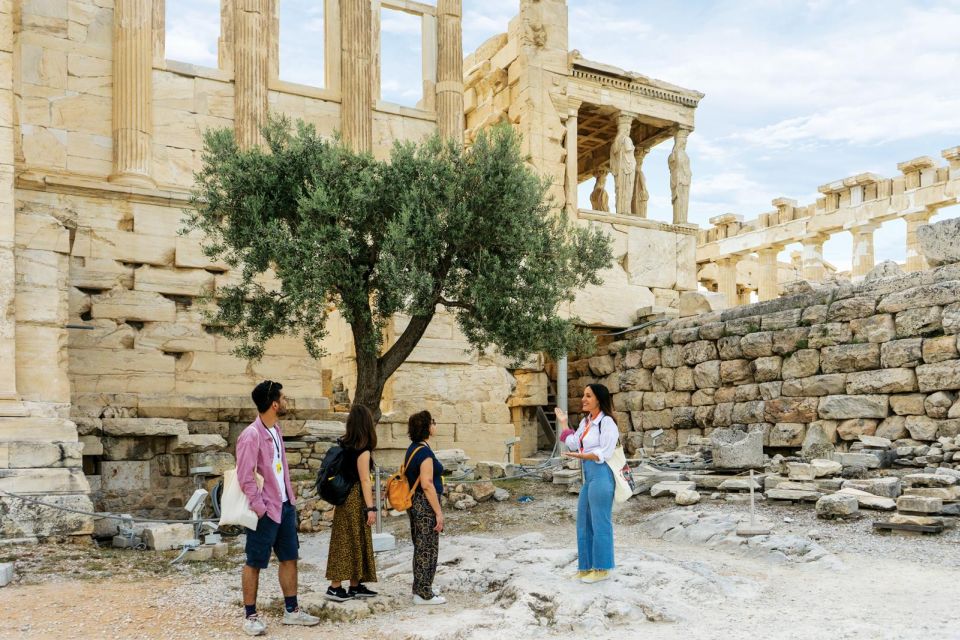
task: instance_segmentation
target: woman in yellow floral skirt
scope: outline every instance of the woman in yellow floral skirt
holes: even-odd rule
[[[374,422],[371,412],[365,406],[353,405],[346,424],[346,433],[339,443],[344,449],[341,473],[345,479],[355,481],[345,502],[335,507],[328,553],[326,577],[331,583],[324,596],[328,599],[340,602],[355,598],[369,598],[378,595],[366,587],[364,582],[377,582],[371,527],[375,524],[377,508],[374,504],[371,471],[373,467],[372,452],[376,448],[377,440]],[[343,587],[345,580],[350,584],[348,590]]]

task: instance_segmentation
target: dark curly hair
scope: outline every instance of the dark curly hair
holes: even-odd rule
[[[429,411],[424,410],[410,416],[408,420],[408,434],[412,442],[420,442],[429,438],[430,434],[430,428],[433,423],[433,419]]]

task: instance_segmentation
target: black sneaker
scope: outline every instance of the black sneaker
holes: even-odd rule
[[[325,593],[325,598],[332,601],[343,602],[353,598],[353,594],[348,592],[347,590],[342,587],[334,588],[330,586]]]
[[[377,592],[371,590],[361,583],[356,587],[351,586],[348,592],[349,596],[355,598],[371,598],[377,596]]]

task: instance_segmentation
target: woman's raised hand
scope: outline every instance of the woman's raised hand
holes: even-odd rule
[[[558,421],[561,426],[565,428],[568,423],[568,418],[567,414],[564,410],[559,407],[555,407],[555,414]]]

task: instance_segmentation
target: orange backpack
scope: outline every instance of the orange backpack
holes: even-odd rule
[[[412,497],[418,486],[420,481],[419,474],[412,488],[405,474],[407,467],[414,456],[424,447],[422,445],[412,452],[398,472],[393,475],[388,479],[386,487],[387,497],[393,509],[400,512],[408,510],[412,504]]]

